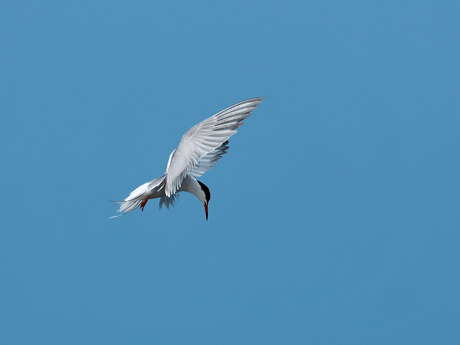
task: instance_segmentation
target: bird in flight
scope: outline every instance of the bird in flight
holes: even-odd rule
[[[130,193],[128,197],[122,201],[116,202],[120,204],[117,217],[121,215],[132,211],[139,207],[143,211],[149,199],[160,198],[159,204],[160,208],[164,205],[168,208],[174,206],[178,193],[185,191],[193,194],[203,203],[207,221],[208,217],[208,206],[211,196],[209,188],[203,183],[197,179],[214,166],[214,165],[228,150],[228,139],[237,132],[237,128],[242,125],[242,121],[251,115],[252,111],[261,103],[262,98],[258,97],[243,101],[223,110],[216,114],[197,124],[184,134],[177,147],[170,155],[165,172],[162,176],[140,186]]]

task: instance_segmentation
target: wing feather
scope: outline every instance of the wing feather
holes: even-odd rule
[[[227,152],[229,148],[228,144],[228,140],[221,145],[213,151],[203,156],[198,162],[192,169],[190,173],[193,177],[197,178],[201,176],[215,165],[216,162]]]
[[[177,192],[180,187],[185,176],[193,171],[194,176],[200,176],[214,165],[222,156],[228,148],[226,144],[229,137],[236,133],[238,127],[242,125],[242,121],[251,115],[251,113],[261,102],[263,98],[252,98],[229,107],[201,122],[196,125],[184,134],[179,144],[175,150],[171,155],[166,170],[166,181],[165,192],[166,196],[170,196]],[[198,169],[194,170],[197,165]]]

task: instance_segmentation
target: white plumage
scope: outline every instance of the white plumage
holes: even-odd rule
[[[203,202],[207,214],[207,207],[210,197],[209,189],[201,182],[196,179],[212,168],[215,164],[228,150],[228,138],[236,133],[243,120],[250,116],[252,112],[262,100],[262,98],[252,98],[234,105],[216,114],[197,124],[184,134],[177,147],[170,155],[164,175],[140,186],[130,193],[128,197],[120,202],[119,213],[128,213],[139,207],[143,208],[149,199],[160,198],[160,209],[163,204],[168,208],[175,204],[177,193],[183,191],[190,192]]]

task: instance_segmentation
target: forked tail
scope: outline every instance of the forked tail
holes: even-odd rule
[[[165,176],[155,179],[140,186],[130,193],[128,197],[122,201],[113,201],[120,205],[117,212],[121,214],[108,218],[114,218],[118,217],[122,215],[133,211],[139,207],[143,210],[147,202],[152,195],[160,192],[164,185]]]

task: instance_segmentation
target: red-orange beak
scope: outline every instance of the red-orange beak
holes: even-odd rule
[[[204,205],[205,212],[206,216],[206,220],[208,220],[208,207],[207,203],[202,204]]]

